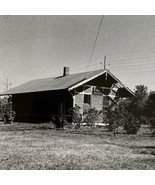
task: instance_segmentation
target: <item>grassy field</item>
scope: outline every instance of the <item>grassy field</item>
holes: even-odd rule
[[[79,133],[51,129],[49,125],[47,126],[43,125],[23,124],[17,124],[13,125],[0,125],[0,170],[6,169],[11,170],[17,169],[32,170],[30,169],[39,170],[57,170],[61,169],[66,170],[88,170],[95,169],[93,170],[102,169],[107,170],[126,169],[155,169],[155,138],[150,136],[149,134],[143,134],[139,133],[138,135],[134,136],[123,134],[118,134],[114,139],[111,133],[109,133],[102,129],[98,133],[100,134],[94,134],[95,132],[88,131],[87,134],[83,132]]]

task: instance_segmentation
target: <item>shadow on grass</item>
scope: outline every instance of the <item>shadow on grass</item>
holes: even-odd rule
[[[155,151],[149,150],[142,150],[138,151],[135,153],[140,154],[151,155],[155,156]]]
[[[134,146],[130,147],[134,149],[136,154],[140,154],[151,155],[155,156],[155,146],[135,146],[133,147]]]

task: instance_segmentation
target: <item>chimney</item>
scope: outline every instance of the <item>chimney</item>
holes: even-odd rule
[[[63,70],[63,76],[68,76],[69,74],[69,67],[64,67]]]

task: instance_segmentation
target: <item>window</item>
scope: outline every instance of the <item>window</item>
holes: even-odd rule
[[[91,95],[89,95],[85,94],[84,97],[84,103],[89,104],[90,106],[91,102]]]

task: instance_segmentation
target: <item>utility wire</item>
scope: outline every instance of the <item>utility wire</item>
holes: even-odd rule
[[[112,67],[114,68],[115,66],[120,64],[120,66],[118,66],[119,68],[123,67],[127,67],[127,68],[131,66],[136,66],[134,67],[139,66],[145,66],[146,64],[147,68],[149,64],[150,67],[154,65],[152,64],[155,64],[154,60],[153,60],[155,57],[153,56],[151,57],[136,58],[124,59],[116,60],[112,60],[108,61],[108,65],[109,63],[111,68]],[[89,66],[94,66],[95,64],[95,66],[100,64],[100,62],[96,61],[98,62],[93,62],[93,64],[90,64],[89,62]],[[134,63],[130,63],[130,64],[128,63],[123,63],[118,61],[137,61]],[[81,65],[82,66],[78,67],[79,65],[77,67],[74,65],[75,66],[69,66],[72,67],[76,68],[75,67],[77,68],[75,69],[82,69],[85,67]],[[147,58],[147,63],[146,61]]]
[[[97,33],[96,37],[95,38],[95,39],[91,53],[88,63],[85,74],[85,77],[88,70],[90,63],[92,59],[92,58],[95,48],[97,40],[101,27],[103,21],[104,15],[102,15],[101,19]]]
[[[136,62],[132,63],[134,62],[130,63],[126,63],[120,62],[121,63],[116,63],[108,62],[112,65],[120,65],[118,64],[122,65],[126,65],[124,66],[129,65],[144,65],[151,64],[155,64],[155,61],[153,60],[154,61],[150,60],[143,60],[139,62]]]
[[[118,63],[122,61],[135,61],[135,60],[138,62],[140,61],[138,61],[136,60],[141,60],[150,59],[152,58],[153,60],[155,57],[155,56],[150,56],[152,57],[144,57],[136,58],[122,59],[113,60],[109,60],[109,62],[117,62]]]
[[[145,75],[143,74],[148,72],[150,76],[150,73],[153,73],[154,75],[155,71],[142,71],[138,72],[134,71],[129,71],[131,72],[115,72],[115,75],[117,73],[118,74],[127,75],[128,74],[132,74],[130,73],[140,75]]]
[[[125,69],[134,68],[136,69],[136,66],[139,70],[139,68],[143,68],[147,69],[146,68],[148,69],[154,67],[155,63],[155,62],[146,62],[148,63],[143,63],[139,64],[141,63],[135,64],[137,63],[128,64],[120,63],[120,65],[114,63],[110,63],[110,67],[109,68],[113,69],[117,69],[117,68],[121,69]],[[90,67],[94,67],[95,65],[95,69],[93,70],[100,70],[97,68],[101,67],[101,65],[98,61],[98,63],[94,63],[89,65]],[[81,66],[78,67],[78,66],[73,66],[74,68],[76,67],[76,71],[78,69],[84,69],[84,66],[81,65]]]
[[[124,52],[113,54],[112,53],[108,55],[111,56],[120,56],[121,53],[121,55],[124,54],[137,53],[144,52],[144,54],[147,50],[148,52],[148,49],[144,49],[140,50],[134,50],[126,52]],[[151,48],[151,50],[149,47],[149,51],[155,51],[155,48]]]
[[[122,72],[127,74],[130,69],[130,73],[133,72],[138,73],[149,72],[153,72],[154,71],[155,73],[155,68],[153,71],[152,67],[154,66],[145,66],[140,68],[140,66],[137,66],[137,69],[136,66],[117,66],[119,67],[115,66],[110,66],[110,69],[113,70],[118,69],[116,70],[120,69],[118,70],[122,70],[124,71]],[[93,65],[91,65],[91,70],[96,70],[96,68],[97,64]],[[76,68],[76,70],[79,70],[85,68],[81,66],[81,67]],[[98,64],[98,69],[100,67]],[[138,71],[135,71],[136,70]]]

